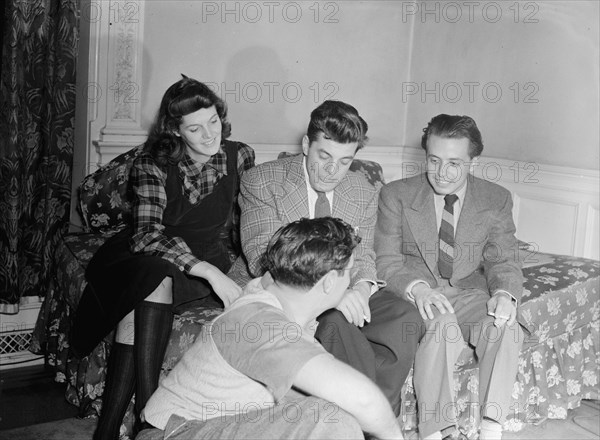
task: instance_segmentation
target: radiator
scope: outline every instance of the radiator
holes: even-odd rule
[[[12,315],[0,314],[0,370],[43,364],[43,356],[36,355],[28,351],[29,344],[31,340],[33,330],[41,306],[41,302],[33,302],[22,306],[21,305],[19,313]]]

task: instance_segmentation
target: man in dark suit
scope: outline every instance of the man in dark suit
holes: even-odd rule
[[[312,112],[307,132],[302,141],[302,155],[284,158],[259,165],[242,175],[239,201],[241,209],[241,243],[251,276],[262,275],[261,256],[274,232],[281,226],[304,217],[330,216],[340,218],[355,227],[362,240],[355,250],[355,265],[350,286],[337,308],[321,315],[316,336],[324,347],[336,357],[354,367],[375,381],[386,395],[397,415],[400,408],[400,391],[412,364],[418,337],[413,333],[404,337],[400,336],[405,321],[413,322],[420,317],[407,301],[398,302],[394,296],[377,292],[378,288],[373,247],[373,238],[377,211],[378,189],[369,183],[363,175],[348,170],[358,150],[364,146],[368,126],[354,107],[340,101],[326,101]]]
[[[440,439],[454,430],[457,416],[453,400],[453,377],[454,365],[466,342],[475,347],[479,365],[479,395],[482,420],[480,439],[501,438],[501,424],[510,410],[512,387],[516,376],[523,333],[516,320],[523,282],[512,215],[512,200],[509,192],[496,184],[474,177],[472,171],[483,148],[481,135],[473,119],[466,116],[451,116],[442,114],[433,118],[423,131],[422,146],[426,150],[427,164],[426,173],[392,182],[381,189],[374,247],[378,273],[396,295],[413,303],[424,320],[424,332],[416,355],[414,367],[414,383],[419,412],[419,430],[422,438]]]

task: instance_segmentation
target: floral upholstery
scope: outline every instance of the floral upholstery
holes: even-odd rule
[[[517,377],[513,387],[512,413],[505,424],[505,430],[518,431],[527,423],[537,424],[547,419],[566,419],[568,409],[578,408],[582,399],[600,399],[598,384],[598,366],[600,362],[600,298],[599,293],[600,277],[598,261],[557,255],[535,254],[540,263],[523,269],[525,280],[521,311],[532,331],[528,336],[521,351]],[[477,438],[479,419],[477,408],[479,383],[477,366],[471,350],[467,348],[462,354],[455,372],[455,389],[457,393],[457,404],[460,414],[459,426],[462,434],[469,438]],[[412,371],[403,390],[403,400],[402,417],[404,429],[417,429],[416,399],[412,389]]]
[[[351,171],[363,173],[369,182],[375,187],[379,189],[385,184],[383,174],[383,170],[380,164],[374,161],[367,160],[361,159],[354,159],[349,169]]]
[[[125,153],[120,155],[85,178],[79,188],[79,197],[80,201],[79,208],[87,232],[100,232],[125,226],[131,223],[131,200],[129,182],[129,175],[134,159],[142,152],[143,144]]]
[[[599,261],[545,254],[530,254],[523,272],[525,279],[522,313],[532,331],[521,352],[518,375],[513,387],[514,413],[509,418],[506,428],[517,431],[526,423],[538,423],[547,418],[566,418],[567,410],[578,407],[582,399],[598,399],[598,367],[600,363],[600,335]],[[138,152],[134,149],[103,168],[85,179],[81,195],[86,204],[82,210],[88,217],[89,233],[65,235],[56,253],[56,274],[39,316],[30,350],[39,354],[46,354],[47,362],[56,372],[55,381],[67,384],[66,396],[69,402],[80,407],[80,417],[95,416],[100,408],[112,335],[107,336],[90,355],[79,361],[69,349],[70,317],[76,307],[85,285],[85,269],[93,254],[109,236],[121,227],[128,215],[121,207],[126,206],[126,177],[124,173]],[[478,372],[472,349],[465,347],[455,371],[455,386],[460,414],[460,430],[467,437],[476,439],[479,421],[475,403],[478,399]],[[218,315],[221,310],[197,307],[175,317],[172,332],[163,363],[163,374],[167,374],[199,334],[202,325]],[[417,429],[416,403],[411,373],[403,387],[402,425],[406,431]],[[354,161],[352,168],[364,172],[374,185],[381,186],[383,182],[381,165],[370,161]],[[122,427],[122,438],[127,438],[133,423],[131,408]],[[101,207],[108,207],[107,217],[103,217]]]

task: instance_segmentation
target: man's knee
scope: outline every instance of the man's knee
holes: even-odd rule
[[[431,307],[434,314],[434,318],[429,320],[424,320],[424,323],[429,326],[434,325],[441,325],[441,326],[458,324],[457,317],[455,313],[445,312],[447,313],[440,313],[435,307]]]
[[[431,340],[433,337],[436,342],[459,342],[463,340],[461,329],[458,323],[456,315],[453,313],[439,313],[436,309],[433,319],[424,320],[423,327],[422,325],[421,339]]]
[[[403,314],[396,321],[394,334],[398,334],[402,335],[402,343],[412,343],[416,347],[416,346],[422,337],[425,331],[425,327],[423,319],[417,309],[413,307],[412,309],[405,310]]]
[[[397,298],[397,301],[389,302],[386,306],[386,312],[391,318],[405,322],[412,322],[420,324],[423,320],[418,310],[415,305],[403,299]]]
[[[318,321],[319,323],[315,335],[316,339],[324,345],[340,342],[342,335],[351,332],[356,331],[357,327],[349,323],[341,312],[335,309],[332,309],[319,316]]]
[[[320,315],[317,319],[320,327],[322,324],[337,323],[335,324],[344,323],[348,323],[342,312],[336,309],[330,309]]]
[[[403,328],[403,331],[411,335],[410,339],[413,339],[417,343],[423,335],[425,328],[424,321],[421,315],[416,307],[411,308],[406,310],[401,320]]]
[[[494,343],[513,344],[519,346],[523,343],[524,337],[524,333],[520,325],[516,322],[509,326],[510,325],[505,324],[499,327],[494,326],[494,317],[486,317],[481,324],[481,331],[480,338],[482,338],[488,343]]]
[[[412,340],[417,343],[422,333],[423,320],[415,305],[392,294],[383,291],[378,293],[385,296],[373,302],[372,311],[372,323],[377,327],[379,332],[383,331],[391,335],[403,335],[403,343]],[[368,332],[369,326],[364,329]]]

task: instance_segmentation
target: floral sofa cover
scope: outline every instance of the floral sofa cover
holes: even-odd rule
[[[506,429],[517,431],[528,423],[539,423],[548,418],[566,419],[567,410],[579,406],[582,399],[598,399],[598,370],[600,362],[600,335],[599,261],[535,253],[524,248],[522,257],[524,261],[525,290],[521,307],[530,333],[521,353],[517,378],[513,385],[513,412],[509,417]],[[100,411],[108,358],[113,335],[108,335],[89,356],[78,360],[69,348],[70,322],[85,285],[85,268],[95,252],[105,240],[131,221],[130,191],[128,181],[131,164],[141,150],[141,145],[123,154],[85,178],[80,187],[80,210],[86,231],[64,235],[55,255],[57,270],[40,312],[29,350],[37,354],[45,354],[47,365],[54,369],[56,382],[66,383],[65,399],[79,407],[80,417],[96,416]],[[460,418],[459,430],[467,438],[477,438],[479,419],[477,408],[478,375],[477,364],[472,351],[466,345],[455,372],[455,387]],[[202,325],[218,315],[222,310],[198,307],[188,310],[174,319],[173,328],[163,365],[163,374],[167,374],[199,334]],[[403,405],[400,417],[404,431],[417,429],[416,403],[410,374],[403,387]],[[384,185],[381,165],[373,161],[356,160],[351,169],[363,173],[377,189]],[[121,430],[122,438],[127,438],[134,424],[131,409],[126,416]]]

